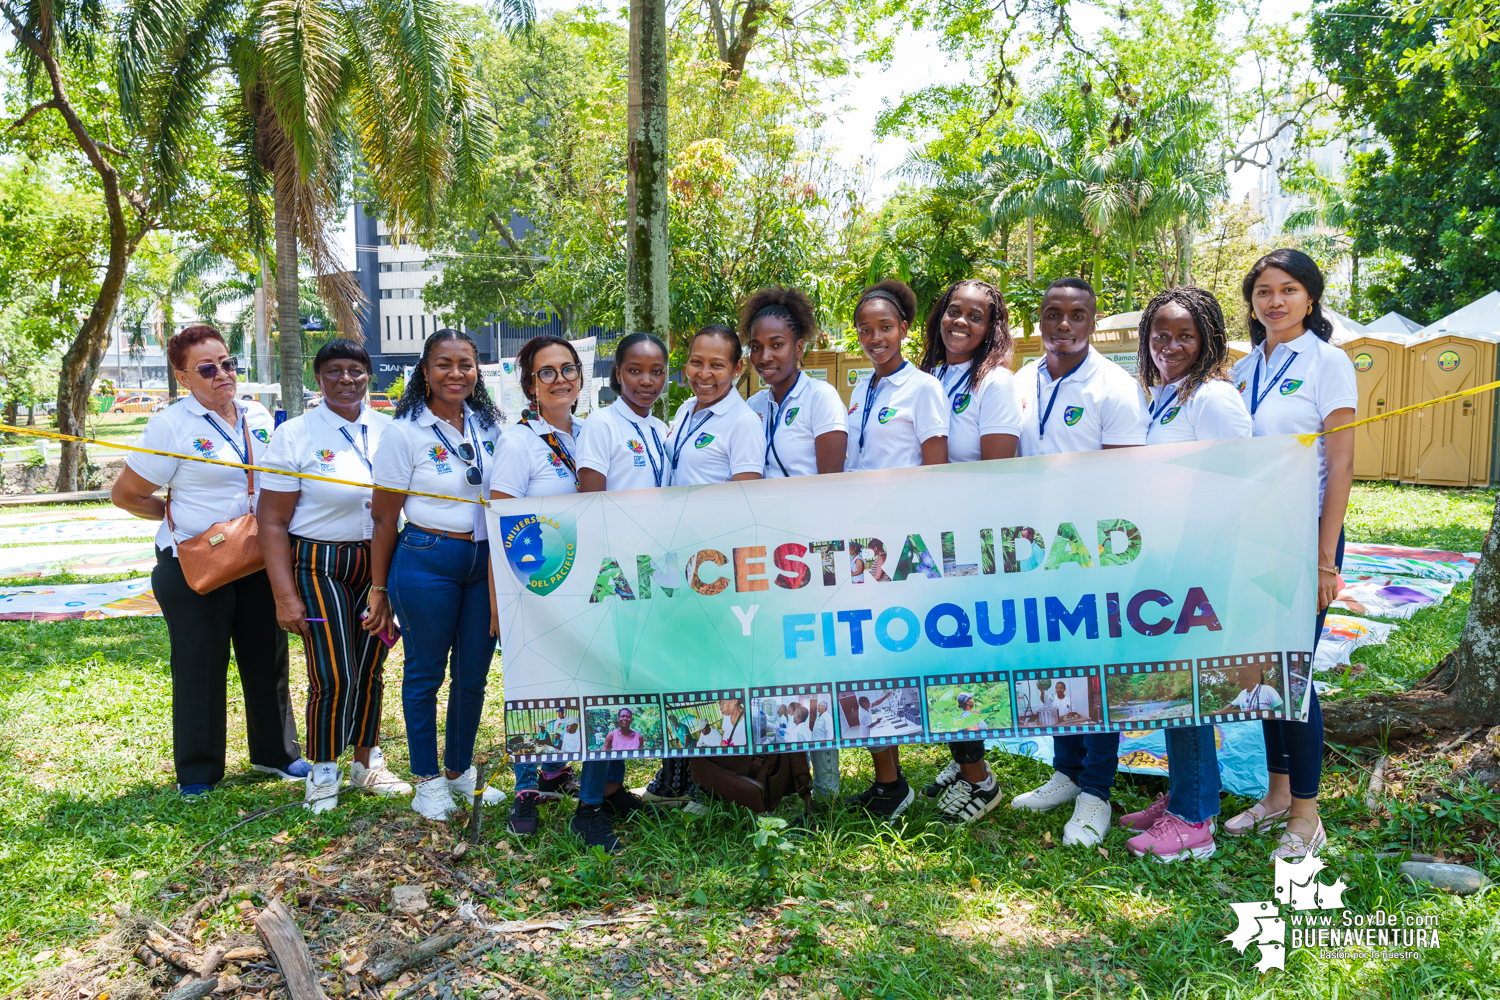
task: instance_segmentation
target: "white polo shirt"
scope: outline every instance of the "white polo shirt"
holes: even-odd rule
[[[383,432],[392,423],[391,417],[364,405],[357,421],[346,421],[325,403],[277,427],[263,464],[269,467],[372,484],[374,455]],[[288,530],[290,534],[317,541],[344,542],[367,540],[373,535],[370,507],[373,490],[369,486],[362,488],[276,475],[264,475],[262,487],[273,492],[300,493]]]
[[[767,479],[817,474],[815,442],[817,437],[830,432],[843,432],[847,430],[846,410],[837,389],[831,384],[800,373],[786,397],[778,405],[769,386],[748,400],[749,407],[760,417],[765,439],[765,455],[764,474]]]
[[[670,432],[666,424],[652,414],[641,418],[622,399],[593,411],[578,432],[576,459],[579,470],[588,469],[605,475],[607,489],[611,491],[659,487],[668,485],[670,465],[666,443]]]
[[[576,439],[581,429],[581,422],[575,419],[568,431],[556,429],[539,417],[525,423],[512,425],[500,440],[487,489],[516,497],[549,496],[577,492],[576,475],[542,437],[555,432],[559,447],[576,462],[577,446]]]
[[[675,416],[667,441],[669,465],[668,477],[671,485],[692,485],[728,482],[735,475],[753,472],[762,473],[764,466],[764,441],[760,419],[732,388],[725,397],[706,410],[698,411],[696,398],[685,401]]]
[[[1223,379],[1212,379],[1200,385],[1185,401],[1177,394],[1183,379],[1167,385],[1151,387],[1152,402],[1148,412],[1147,445],[1153,445],[1192,441],[1219,440],[1252,436],[1250,416],[1233,384]]]
[[[171,519],[176,528],[175,537],[164,519],[156,533],[155,545],[176,553],[176,543],[198,535],[216,523],[229,521],[251,512],[253,506],[247,495],[247,472],[241,470],[192,461],[137,453],[128,455],[127,466],[151,484],[170,488]],[[274,422],[268,410],[256,401],[235,400],[239,418],[234,428],[190,394],[150,418],[136,445],[165,452],[259,465],[271,439]],[[250,431],[250,455],[244,455],[244,426]],[[263,474],[255,474],[255,488],[260,489]]]
[[[425,406],[414,416],[394,420],[383,432],[375,456],[374,482],[379,486],[413,490],[475,500],[487,497],[487,483],[502,431],[498,423],[488,429],[481,426],[475,413],[465,404],[466,435],[438,418]],[[488,538],[482,505],[407,495],[404,505],[405,517],[415,525],[436,530],[460,532],[474,531],[476,540]],[[476,466],[481,467],[482,477],[479,485],[470,485],[465,478],[466,463],[454,452],[464,438],[476,446]]]
[[[1021,428],[1021,412],[1013,374],[1002,366],[994,368],[977,388],[972,390],[968,386],[968,377],[972,367],[972,360],[953,366],[944,365],[934,374],[941,382],[949,408],[948,451],[950,463],[979,461],[981,437],[991,434],[1007,434],[1019,436]]]
[[[1106,360],[1091,345],[1085,361],[1056,384],[1046,368],[1045,355],[1026,364],[1016,376],[1016,386],[1022,413],[1022,431],[1018,445],[1018,455],[1031,456],[1101,450],[1106,445],[1144,445],[1146,438],[1145,424],[1148,417],[1140,384],[1121,367]],[[1042,417],[1046,416],[1045,434],[1041,430]]]
[[[1294,341],[1276,346],[1268,362],[1262,347],[1258,347],[1234,366],[1231,377],[1251,416],[1254,436],[1313,433],[1321,431],[1328,415],[1338,408],[1356,408],[1358,399],[1357,376],[1351,360],[1344,351],[1322,340],[1314,332],[1306,331]],[[1319,501],[1320,509],[1326,486],[1327,472],[1324,438],[1318,437],[1317,442],[1319,465]],[[1259,400],[1252,400],[1258,371],[1259,375]]]
[[[922,461],[921,445],[931,438],[948,436],[949,430],[948,400],[938,379],[907,362],[895,372],[879,380],[872,395],[869,388],[874,374],[862,376],[852,391],[847,418],[848,446],[846,471],[919,467]]]

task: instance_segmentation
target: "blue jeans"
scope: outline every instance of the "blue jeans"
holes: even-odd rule
[[[1105,801],[1109,801],[1118,766],[1118,752],[1120,737],[1118,733],[1081,734],[1057,735],[1053,737],[1054,751],[1053,765],[1055,770],[1069,778],[1084,791]]]
[[[1262,720],[1268,767],[1270,774],[1288,774],[1291,796],[1298,799],[1314,799],[1318,794],[1324,745],[1324,730],[1319,702],[1314,687],[1310,692],[1310,709],[1306,723],[1277,720]],[[1313,649],[1318,643],[1327,613],[1327,608],[1317,614]],[[1335,565],[1341,565],[1344,556],[1345,539],[1342,527],[1336,550]],[[1313,681],[1309,670],[1309,685]]]
[[[420,779],[436,776],[445,768],[462,774],[470,766],[484,701],[487,678],[497,643],[489,633],[488,544],[438,536],[408,524],[398,539],[388,579],[390,599],[403,631],[405,656],[402,699],[412,774]],[[446,722],[446,743],[442,767],[438,763],[436,704],[445,674],[452,671]]]
[[[1219,814],[1220,780],[1213,725],[1166,729],[1165,735],[1169,772],[1169,812],[1183,821],[1196,824]]]
[[[606,784],[613,783],[623,785],[625,778],[625,764],[623,760],[587,762],[582,765],[581,772],[579,798],[580,804],[598,806],[603,802]]]

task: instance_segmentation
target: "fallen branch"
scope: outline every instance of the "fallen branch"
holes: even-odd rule
[[[278,898],[272,898],[255,918],[255,925],[281,974],[292,1000],[327,1000],[313,971],[313,964],[300,928],[292,916]]]
[[[217,978],[199,979],[192,977],[187,977],[172,991],[163,1000],[199,1000],[210,995],[217,989],[219,981]]]
[[[1435,749],[1434,753],[1443,753],[1461,744],[1481,728],[1476,726],[1469,729],[1453,739]]]
[[[196,974],[203,958],[189,948],[184,948],[174,943],[153,929],[146,932],[145,942],[148,947],[163,959],[187,973]]]
[[[1385,787],[1385,773],[1389,757],[1383,755],[1376,764],[1372,773],[1364,799],[1365,805],[1371,813],[1379,812],[1379,798]]]
[[[199,977],[205,980],[211,978],[225,958],[225,949],[218,945],[210,945],[207,949],[197,970]]]
[[[495,977],[513,987],[542,1000],[552,1000],[547,993],[521,983],[514,979],[499,973],[490,973]]]
[[[188,933],[204,913],[217,908],[227,897],[229,891],[227,886],[217,894],[204,897],[195,903],[173,923],[172,928],[177,932],[183,934]]]
[[[362,973],[368,982],[379,985],[389,981],[405,970],[421,964],[458,943],[464,936],[462,932],[446,932],[435,935],[408,949],[400,949],[366,966]]]

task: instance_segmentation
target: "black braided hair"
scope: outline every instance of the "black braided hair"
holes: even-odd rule
[[[394,418],[399,419],[415,418],[426,408],[429,389],[425,368],[436,344],[452,340],[460,340],[468,344],[473,351],[476,363],[476,383],[466,402],[475,415],[480,426],[488,430],[500,421],[500,414],[484,383],[482,371],[478,370],[479,353],[476,342],[468,334],[449,328],[444,328],[433,333],[424,344],[421,360],[414,368],[403,393],[394,410]]]
[[[859,312],[866,302],[873,299],[880,299],[889,302],[895,306],[901,319],[908,324],[914,322],[917,315],[917,300],[915,294],[907,284],[895,278],[889,278],[867,287],[863,290],[852,314],[856,323]]]
[[[1311,257],[1299,250],[1281,247],[1263,256],[1253,265],[1242,284],[1242,293],[1248,308],[1248,325],[1251,344],[1258,347],[1267,337],[1266,329],[1255,314],[1252,297],[1255,282],[1268,268],[1275,268],[1286,272],[1305,288],[1312,302],[1308,315],[1303,320],[1304,329],[1310,330],[1323,341],[1329,341],[1333,331],[1332,322],[1322,313],[1321,302],[1325,286],[1325,279],[1319,267]]]
[[[990,283],[975,278],[953,283],[934,304],[927,317],[923,357],[921,363],[922,370],[931,373],[947,362],[946,348],[941,335],[941,323],[955,291],[964,286],[979,289],[988,301],[988,322],[984,336],[974,353],[973,360],[968,376],[966,391],[972,392],[993,369],[1009,365],[1013,348],[1008,309],[1002,292]]]
[[[531,405],[529,409],[539,412],[539,408],[536,398],[536,382],[533,371],[537,354],[543,349],[550,346],[561,346],[566,348],[572,357],[574,364],[581,366],[581,359],[573,345],[564,338],[553,335],[544,334],[533,337],[524,344],[518,353],[516,361],[520,373],[519,380],[524,395]],[[587,374],[580,371],[579,387],[581,395],[586,385]],[[576,412],[577,401],[576,397],[570,412]]]
[[[1138,328],[1138,377],[1145,388],[1161,384],[1163,379],[1151,355],[1149,344],[1149,333],[1154,317],[1161,307],[1169,303],[1181,305],[1192,315],[1202,343],[1199,355],[1179,390],[1179,399],[1186,401],[1199,386],[1211,380],[1228,380],[1231,365],[1228,350],[1228,335],[1221,307],[1214,295],[1197,286],[1178,286],[1158,294],[1145,306]]]
[[[763,317],[774,317],[783,320],[792,331],[796,339],[803,341],[816,335],[818,331],[815,309],[809,297],[800,290],[793,288],[768,287],[758,290],[746,299],[740,311],[739,332],[741,337],[748,340],[755,322]]]
[[[661,353],[664,367],[669,367],[669,352],[662,340],[654,334],[647,332],[635,332],[620,338],[617,342],[614,356],[615,362],[610,375],[610,387],[618,396],[624,392],[618,374],[624,358],[629,349],[639,344],[646,343],[654,345]]]

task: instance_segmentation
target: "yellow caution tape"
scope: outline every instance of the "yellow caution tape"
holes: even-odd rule
[[[299,472],[295,472],[192,455],[180,454],[150,449],[132,445],[104,442],[95,439],[4,424],[0,424],[0,431],[21,435],[73,442],[151,455],[245,470],[363,488],[372,488],[370,484]],[[373,488],[388,492],[419,497],[489,506],[488,500],[484,498],[477,499],[463,498],[383,486],[374,486]]]
[[[1408,406],[1389,411],[1385,413],[1359,420],[1334,428],[1315,433],[1296,435],[1296,439],[1305,446],[1311,446],[1318,437],[1354,428],[1442,403],[1500,388],[1500,381],[1496,381],[1484,385]]]

